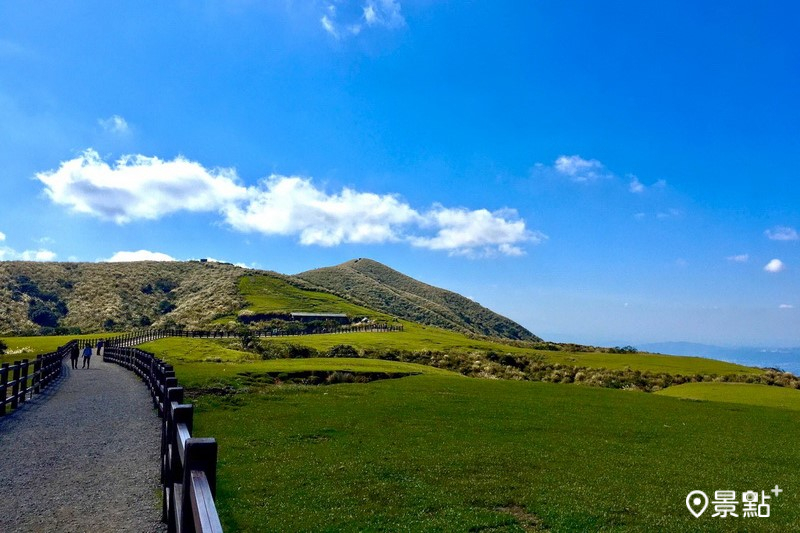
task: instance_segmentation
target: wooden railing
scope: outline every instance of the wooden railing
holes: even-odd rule
[[[63,358],[69,353],[75,340],[59,348],[57,351],[42,355],[38,355],[34,361],[24,360],[0,364],[0,416],[6,415],[7,410],[6,405],[10,406],[11,411],[15,410],[28,399],[32,399],[34,394],[39,394],[61,374]]]
[[[135,372],[147,385],[150,390],[154,405],[162,419],[161,458],[162,505],[162,520],[167,522],[169,532],[188,533],[222,532],[222,527],[215,507],[217,444],[214,438],[195,438],[191,436],[193,425],[193,405],[184,403],[184,389],[178,385],[173,367],[151,354],[140,349],[131,347],[107,345],[104,351],[104,361],[114,362]],[[126,342],[135,340],[130,338]]]

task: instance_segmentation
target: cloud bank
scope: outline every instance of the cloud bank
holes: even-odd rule
[[[124,262],[147,261],[152,261],[169,262],[176,261],[176,259],[166,254],[158,252],[154,252],[146,250],[140,250],[136,251],[120,251],[115,253],[112,257],[103,260],[103,262]]]
[[[790,227],[782,226],[777,226],[773,228],[765,231],[765,235],[771,240],[784,241],[794,241],[800,239],[800,237],[795,229]]]
[[[361,244],[406,243],[411,246],[473,257],[500,255],[515,256],[524,254],[523,244],[540,242],[547,238],[542,233],[527,230],[525,222],[514,209],[489,210],[435,205],[426,210],[415,209],[396,194],[378,194],[345,188],[337,193],[330,193],[317,186],[309,177],[271,175],[254,186],[243,186],[233,169],[210,169],[181,157],[168,161],[141,155],[124,156],[112,164],[104,162],[94,150],[88,150],[78,157],[62,163],[58,169],[36,174],[36,178],[45,185],[45,193],[54,203],[68,207],[72,211],[123,224],[138,220],[156,220],[177,212],[217,212],[225,223],[235,231],[294,237],[303,245],[334,246],[346,243]]]
[[[8,246],[0,245],[0,261],[12,261],[16,260],[27,261],[51,261],[58,257],[56,253],[46,249],[30,250],[25,250],[20,252]],[[0,231],[0,244],[6,240],[6,234]]]

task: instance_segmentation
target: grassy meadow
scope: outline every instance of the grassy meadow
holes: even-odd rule
[[[377,319],[390,319],[389,315],[378,313],[371,309],[353,304],[339,297],[327,293],[302,289],[288,283],[283,279],[262,275],[248,275],[240,277],[238,285],[239,293],[247,303],[246,309],[254,313],[289,313],[299,311],[325,313],[344,313],[350,316],[365,316]]]
[[[800,414],[794,409],[756,405],[766,389],[800,395],[800,391],[761,386],[745,386],[736,394],[746,402],[737,405],[723,401],[688,401],[663,395],[572,385],[469,378],[427,366],[371,359],[323,358],[261,360],[220,340],[162,339],[142,346],[172,363],[196,406],[195,434],[216,437],[220,445],[218,505],[226,531],[553,531],[600,530],[728,531],[733,527],[762,531],[784,531],[800,529],[800,487],[794,473],[800,457]],[[772,517],[732,523],[706,514],[695,520],[685,507],[685,496],[696,488],[711,494],[716,490],[767,490],[777,485],[786,491],[772,502]],[[417,374],[400,379],[323,386],[275,385],[254,378],[260,374],[309,370],[374,371]],[[341,344],[346,334],[289,339],[296,341]],[[690,366],[677,369],[683,373],[697,365],[693,358],[675,358]],[[393,344],[399,333],[371,334]],[[617,354],[589,354],[598,358]]]
[[[89,339],[93,340],[103,338],[110,338],[120,334],[118,333],[99,333],[95,334],[64,336],[37,336],[15,337],[4,337],[0,338],[8,347],[8,353],[4,355],[0,355],[0,362],[7,362],[9,363],[26,359],[33,360],[38,355],[53,352],[59,347],[74,339]]]
[[[757,384],[737,383],[687,383],[658,391],[657,394],[665,396],[690,400],[722,402],[764,406],[800,411],[800,390],[782,387],[775,387]]]

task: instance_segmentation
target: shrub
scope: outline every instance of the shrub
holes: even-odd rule
[[[159,312],[163,315],[169,313],[174,310],[176,306],[167,300],[163,300],[159,303],[158,308]]]
[[[1,355],[5,354],[8,348],[8,346],[4,341],[0,339],[0,355]]]
[[[166,279],[161,279],[155,282],[155,289],[160,291],[165,294],[170,292],[179,286],[176,282]]]
[[[289,358],[310,358],[319,356],[319,352],[314,348],[306,346],[294,344],[288,344],[287,346]]]
[[[352,383],[356,380],[353,373],[336,371],[330,374],[326,380],[327,384]]]
[[[45,327],[55,327],[58,325],[59,315],[42,302],[32,300],[29,305],[28,316],[31,321],[40,326]]]
[[[353,346],[345,344],[341,344],[333,346],[329,349],[327,353],[328,357],[348,358],[352,358],[359,357],[359,353]]]

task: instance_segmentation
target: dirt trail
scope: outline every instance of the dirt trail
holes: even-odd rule
[[[160,520],[159,452],[160,446],[160,420],[152,406],[147,388],[134,374],[95,355],[91,359],[91,368],[71,370],[67,361],[62,377],[46,391],[0,421],[0,532],[162,532],[167,530]]]

